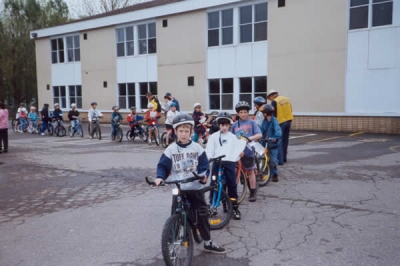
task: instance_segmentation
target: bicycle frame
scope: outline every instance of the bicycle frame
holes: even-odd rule
[[[219,161],[218,174],[216,180],[212,180],[212,182],[216,182],[214,185],[215,187],[210,207],[218,208],[220,206],[222,190],[224,185],[225,177],[222,173],[223,173],[223,170],[222,161]]]

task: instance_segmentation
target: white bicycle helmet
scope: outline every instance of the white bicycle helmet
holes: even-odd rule
[[[71,108],[76,108],[76,104],[74,103],[72,103],[71,106]]]
[[[201,103],[198,103],[198,102],[194,104],[193,109],[194,109],[198,106],[202,107],[201,106]]]
[[[59,103],[55,103],[54,106],[54,107],[59,106]]]

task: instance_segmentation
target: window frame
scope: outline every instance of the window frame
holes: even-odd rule
[[[66,54],[66,58],[65,63],[81,62],[80,49],[80,35],[78,34],[73,34],[75,35],[71,35],[65,36],[65,43],[64,45]],[[68,38],[72,38],[72,46],[70,49],[68,46]],[[73,60],[70,61],[69,58],[69,51],[72,50]],[[75,39],[77,38],[79,46],[77,48],[76,46]]]
[[[125,110],[129,110],[132,105],[136,106],[137,98],[136,83],[134,82],[127,82],[125,83],[118,83],[118,104],[121,109]],[[125,95],[123,95],[121,96],[120,90],[122,85],[126,86],[125,87]],[[132,85],[133,85],[133,94],[130,94],[129,86]],[[125,100],[125,106],[123,107],[120,102],[122,98]],[[130,101],[133,96],[133,103]]]
[[[145,22],[147,23],[143,23],[136,25],[137,33],[137,37],[138,51],[137,55],[140,56],[142,55],[157,54],[157,26],[156,22]],[[145,26],[146,30],[146,36],[145,38],[141,37],[140,36],[139,26]],[[150,53],[149,50],[150,45],[149,44],[153,39],[155,42],[155,51]],[[154,29],[155,31],[154,36],[150,37],[150,34],[149,25],[154,25]],[[146,52],[142,52],[140,46],[141,46],[141,42],[145,41],[146,45]]]
[[[348,23],[347,27],[348,31],[367,30],[374,29],[372,28],[387,27],[392,27],[394,26],[393,21],[394,1],[392,0],[379,0],[379,2],[373,2],[376,0],[365,0],[369,3],[354,5],[352,7],[352,1],[354,0],[348,0]],[[387,3],[391,3],[391,7],[392,11],[391,16],[391,22],[390,24],[378,25],[374,26],[373,24],[374,14],[374,7],[378,5],[387,4]],[[364,8],[367,7],[367,27],[351,28],[351,10],[353,10],[359,8]]]
[[[254,101],[253,103],[255,97],[260,96],[266,99],[267,100],[268,81],[268,76],[248,76],[244,77],[239,77],[239,86],[238,91],[239,101],[245,100],[240,97],[242,94],[251,95],[251,100],[249,103],[253,109],[255,108]],[[251,80],[251,92],[244,92],[246,93],[241,92],[241,79],[248,79],[250,78]],[[265,93],[263,90],[262,93],[259,91],[257,91],[256,84],[256,79],[259,78],[265,78]]]
[[[239,34],[238,43],[241,44],[253,43],[262,42],[268,41],[268,2],[259,2],[261,3],[256,3],[249,5],[238,6],[238,30]],[[267,15],[266,20],[264,20],[256,21],[256,6],[260,6],[261,5],[266,5],[267,11]],[[264,23],[266,23],[266,39],[264,39],[256,40],[255,35],[256,37],[256,25],[259,25]],[[248,8],[251,7],[251,22],[246,22],[242,23],[241,18],[241,12],[242,8]],[[244,27],[248,26],[251,25],[251,40],[249,41],[242,41],[242,27]]]
[[[65,53],[66,47],[64,37],[57,37],[55,38],[51,38],[50,41],[50,46],[51,60],[51,64],[57,64],[66,63],[65,59],[66,59]],[[57,54],[57,58],[56,62],[53,62],[53,53],[55,53]],[[56,41],[57,50],[53,50],[53,41]],[[62,40],[63,48],[61,49],[60,50],[59,40]],[[60,58],[60,54],[62,51],[63,57],[63,61],[61,62]]]
[[[116,37],[116,56],[117,58],[122,57],[129,57],[134,56],[136,51],[135,46],[135,26],[133,25],[126,25],[121,27],[117,27],[115,31]],[[128,34],[128,29],[132,27],[132,40],[127,40]],[[122,44],[123,48],[123,55],[118,55],[119,49],[119,44]],[[132,54],[128,54],[128,47],[129,43],[132,43]],[[123,37],[123,41],[119,40],[119,31],[121,31],[122,29]]]
[[[77,109],[82,109],[83,107],[82,85],[58,85],[56,86],[52,86],[52,91],[53,107],[55,103],[59,103],[60,105],[60,109],[68,110],[72,102],[70,97],[74,97],[76,101],[75,102],[77,105]],[[70,88],[71,88],[73,87],[75,91],[75,95],[71,96],[70,92]],[[65,96],[62,96],[61,89],[64,88],[65,90]],[[80,87],[80,96],[77,96],[77,88]],[[57,87],[59,96],[55,96],[55,91]],[[79,108],[79,102],[76,100],[79,98],[81,99],[80,106]],[[64,98],[64,102],[63,101]]]
[[[220,111],[231,111],[234,109],[235,93],[235,78],[231,77],[233,78],[213,78],[206,80],[209,82],[207,83],[208,89],[208,108],[209,110]],[[224,102],[223,104],[224,97],[226,101],[226,97],[230,95],[232,96],[232,109],[229,109],[223,108]],[[218,95],[219,103],[218,102],[219,109],[215,108],[211,108],[211,97]],[[224,92],[224,80],[228,81],[228,80],[232,82],[232,92]],[[209,92],[211,87],[209,83],[217,81],[218,81],[218,93],[212,92],[214,93]]]
[[[148,92],[152,92],[153,96],[156,96],[157,98],[158,92],[158,82],[156,81],[150,81],[146,82],[137,82],[137,84],[138,84],[136,93],[138,94],[138,99],[137,104],[138,102],[138,107],[136,108],[143,109],[147,109],[147,103],[146,106],[142,106],[142,99],[143,101],[145,97],[146,99],[146,93]],[[142,94],[141,88],[141,84],[146,84],[147,90]],[[154,87],[153,87],[153,91],[151,91],[152,89],[152,85],[154,86],[155,85],[156,87],[154,91]],[[161,101],[160,102],[161,104]]]
[[[208,48],[213,47],[217,47],[233,45],[234,44],[235,26],[235,10],[234,6],[229,8],[221,9],[219,10],[215,10],[207,12],[207,46]],[[231,11],[232,13],[232,23],[229,25],[223,25],[223,13],[227,11]],[[218,31],[218,44],[210,46],[210,31]],[[218,26],[216,27],[210,28],[210,15],[217,13],[218,15]],[[231,42],[225,44],[223,43],[224,39],[224,30],[226,30],[227,29],[231,29],[231,36],[232,34]]]
[[[53,86],[53,91],[52,89],[53,97],[53,106],[54,108],[54,104],[57,103],[60,105],[60,109],[67,109],[68,104],[67,102],[68,98],[67,94],[68,90],[67,91],[67,86],[63,85],[59,85],[61,86]],[[65,92],[65,96],[62,96],[62,93],[61,89],[63,88]],[[58,96],[55,96],[55,89],[59,90],[58,91]],[[63,105],[63,98],[65,102],[65,105]],[[57,97],[57,101],[56,99]]]
[[[82,85],[68,85],[68,92],[66,96],[68,100],[67,101],[67,106],[69,106],[73,103],[75,103],[77,105],[77,109],[82,109],[83,104],[82,91]],[[73,96],[71,96],[71,92],[70,94],[71,88],[73,88],[75,92]],[[80,90],[80,95],[78,95],[78,87]],[[73,102],[71,99],[73,98],[75,98]],[[80,98],[80,103],[79,101]]]

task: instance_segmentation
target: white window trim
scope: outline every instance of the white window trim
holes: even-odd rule
[[[50,41],[50,57],[51,65],[60,64],[65,64],[66,62],[66,47],[65,36],[56,36],[58,37],[51,38]],[[64,48],[63,52],[64,54],[64,62],[60,62],[59,51],[60,51],[58,45],[58,39],[62,39],[63,40]],[[57,40],[57,62],[55,63],[53,63],[52,58],[52,54],[54,51],[52,49],[52,42],[53,40]]]
[[[227,78],[208,78],[207,81],[207,100],[208,106],[207,104],[208,111],[222,111],[231,112],[236,109],[235,108],[236,96],[235,98],[236,92],[237,78],[229,77]],[[210,106],[210,85],[209,81],[212,80],[218,80],[219,82],[219,90],[220,88],[219,97],[219,103],[222,108],[222,95],[231,95],[232,93],[232,105],[233,109],[211,109]],[[233,81],[233,92],[231,93],[222,93],[222,88],[223,90],[222,83],[222,79],[232,79]],[[213,95],[217,95],[215,92]]]
[[[80,34],[78,33],[76,34],[71,34],[64,36],[64,48],[65,46],[64,58],[66,59],[64,63],[73,63],[80,62],[81,60],[81,43]],[[74,56],[74,61],[69,61],[68,58],[68,50],[69,50],[67,46],[67,39],[68,37],[72,37],[73,39],[73,48],[72,48]],[[75,46],[74,41],[74,37],[77,36],[78,36],[79,42],[80,59],[79,61],[75,60],[75,49],[78,49]]]
[[[206,36],[207,46],[209,48],[223,47],[227,47],[235,45],[235,35],[237,34],[235,31],[235,8],[233,7],[229,7],[231,8],[226,8],[207,12],[206,24],[207,26],[207,32]],[[220,30],[219,31],[219,37],[218,35],[219,40],[218,45],[214,46],[208,46],[208,31],[216,29]],[[219,27],[210,29],[209,26],[209,22],[208,17],[210,13],[215,13],[213,12],[218,12],[219,18]],[[232,10],[232,25],[228,26],[223,26],[222,24],[223,20],[222,15],[222,11]],[[232,28],[232,43],[230,44],[223,44],[223,37],[222,30],[225,28]]]
[[[383,2],[377,3],[373,3],[373,0],[369,0],[368,4],[361,5],[354,7],[350,7],[351,1],[352,0],[348,0],[347,13],[347,31],[349,32],[353,32],[371,30],[378,29],[391,28],[396,26],[393,24],[394,20],[394,15],[393,17],[394,12],[395,2],[394,0],[386,0]],[[388,2],[392,2],[393,3],[392,18],[392,24],[379,26],[372,26],[373,14],[373,5],[388,3]],[[350,10],[354,8],[361,7],[363,6],[368,6],[368,27],[364,28],[354,29],[350,29]]]
[[[137,107],[138,99],[139,97],[137,88],[139,83],[137,82],[126,82],[124,83],[117,83],[117,90],[116,94],[117,99],[116,101],[118,104],[117,104],[121,109],[121,106],[119,106],[119,98],[120,98],[119,87],[120,84],[125,84],[126,86],[126,90],[128,93],[128,84],[134,84],[135,88],[135,95],[128,95],[128,94],[124,96],[125,98],[125,100],[126,108],[120,110],[127,111],[129,111],[131,106],[129,106],[129,104],[128,97],[131,96],[135,97],[135,107]]]
[[[63,104],[60,102],[56,102],[60,104],[60,108],[60,109],[65,110],[69,110],[70,108],[71,103],[70,102],[70,97],[69,88],[70,86],[74,86],[76,91],[76,86],[81,86],[81,92],[83,89],[83,88],[81,84],[76,84],[78,85],[58,85],[52,86],[52,96],[53,108],[55,103],[54,100],[55,97],[54,92],[54,88],[57,87],[60,91],[60,87],[65,87],[66,97],[65,95],[66,101],[66,106],[64,107],[61,106]],[[82,98],[82,108],[78,108],[77,106],[77,109],[81,109],[83,108],[83,92],[82,95],[82,96],[78,96]],[[63,96],[58,96],[58,98],[61,98]],[[74,97],[78,97],[76,96],[74,96]]]

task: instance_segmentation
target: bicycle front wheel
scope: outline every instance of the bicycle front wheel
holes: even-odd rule
[[[123,138],[123,134],[122,129],[118,128],[116,131],[116,136],[115,134],[116,140],[117,142],[121,142]]]
[[[232,214],[233,206],[232,208],[232,203],[226,192],[223,190],[221,194],[221,198],[219,202],[212,202],[213,196],[217,191],[214,186],[210,186],[203,189],[204,193],[204,197],[209,207],[209,222],[211,230],[217,230],[222,228],[227,225],[231,218]]]
[[[184,226],[184,224],[181,218],[182,216],[178,214],[174,214],[166,221],[163,228],[161,241],[162,251],[163,257],[166,265],[169,266],[179,265],[184,266],[189,266],[191,263],[193,255],[193,242],[191,230],[189,225]]]
[[[265,157],[264,157],[261,159],[259,159],[259,174],[258,172],[259,184],[261,186],[266,186],[270,180],[271,178],[271,174],[269,160],[269,155]]]
[[[101,140],[101,130],[99,125],[96,125],[96,131],[97,139],[100,140]]]
[[[166,140],[167,142],[167,132],[163,132],[165,133],[162,133],[161,138],[161,143],[164,148],[167,148],[168,146]]]

